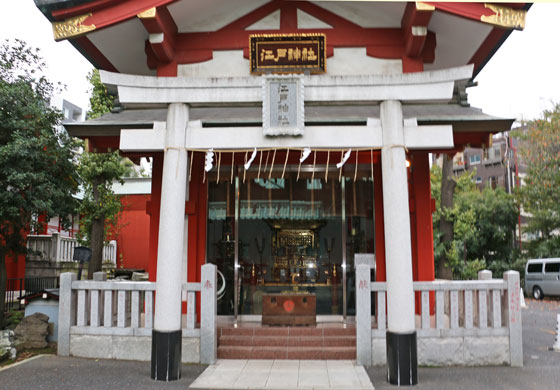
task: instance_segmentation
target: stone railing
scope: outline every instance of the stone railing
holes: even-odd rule
[[[416,329],[418,340],[418,364],[431,365],[502,365],[523,366],[522,345],[519,272],[512,271],[504,272],[504,279],[491,279],[491,271],[480,271],[478,281],[450,281],[414,282],[414,288],[417,308]],[[387,328],[386,282],[369,282],[370,271],[368,266],[359,265],[356,270],[357,312],[357,356],[359,364],[370,365],[385,364],[386,354],[385,336]],[[374,300],[376,315],[372,316],[371,310],[372,296]]]
[[[61,236],[58,232],[51,235],[28,235],[27,240],[27,247],[32,253],[27,257],[31,260],[57,262],[72,262],[74,249],[78,244],[75,238]],[[117,258],[117,244],[115,240],[111,240],[108,244],[104,245],[103,252],[103,261],[110,261],[115,265]]]
[[[156,284],[151,282],[107,281],[105,272],[97,272],[92,281],[77,281],[74,273],[61,274],[60,285],[58,348],[58,354],[62,356],[72,355],[82,357],[149,361],[151,356],[151,337],[154,324],[155,294]],[[183,316],[182,341],[182,363],[214,363],[216,356],[216,323],[215,306],[216,294],[215,265],[208,264],[202,267],[202,275],[205,287],[201,289],[201,283],[184,283],[181,290],[187,296],[187,313]],[[200,294],[201,308],[200,328],[196,326],[196,293]]]

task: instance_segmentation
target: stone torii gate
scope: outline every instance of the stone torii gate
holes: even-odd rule
[[[418,126],[415,119],[403,119],[402,103],[446,103],[452,98],[455,82],[469,80],[472,75],[472,65],[438,71],[382,76],[304,76],[304,101],[318,104],[335,103],[351,105],[357,103],[380,104],[380,118],[369,118],[365,126],[308,126],[303,136],[270,137],[263,135],[263,127],[235,127],[203,128],[200,122],[189,121],[189,104],[220,105],[260,104],[263,98],[261,77],[222,78],[166,78],[126,75],[101,71],[101,79],[110,88],[117,88],[120,102],[128,107],[143,106],[168,106],[167,122],[155,122],[153,129],[121,130],[120,149],[127,152],[144,152],[163,151],[164,155],[157,267],[155,322],[152,337],[152,378],[160,380],[172,380],[180,378],[181,334],[181,279],[186,275],[183,260],[186,249],[185,231],[188,222],[184,216],[187,184],[188,150],[250,150],[262,148],[337,148],[381,149],[388,313],[387,348],[389,376],[400,375],[400,383],[417,384],[416,337],[407,174],[405,165],[406,149],[449,149],[454,147],[452,126]],[[212,363],[216,356],[216,339],[208,345],[201,345],[201,362]],[[361,359],[364,364],[372,363],[370,356]],[[393,384],[397,378],[388,378]]]

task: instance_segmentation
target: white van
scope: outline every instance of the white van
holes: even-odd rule
[[[560,296],[560,258],[551,258],[549,259],[534,259],[528,260],[525,269],[525,292],[528,296],[532,295],[534,299],[542,300],[545,295],[553,295]]]

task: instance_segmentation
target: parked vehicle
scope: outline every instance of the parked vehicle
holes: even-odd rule
[[[548,259],[534,259],[528,260],[525,269],[525,293],[528,295],[532,295],[534,299],[542,300],[545,295],[560,296],[560,258],[552,258]]]

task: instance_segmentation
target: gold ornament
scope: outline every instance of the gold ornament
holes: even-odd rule
[[[523,10],[519,10],[513,9],[509,7],[492,4],[486,4],[485,2],[485,7],[493,11],[495,15],[488,15],[490,16],[482,15],[481,17],[481,21],[490,24],[502,27],[508,28],[512,28],[518,30],[523,30],[525,26],[525,19],[527,11]]]
[[[142,19],[155,18],[156,16],[156,8],[154,7],[151,8],[146,10],[138,14],[137,15],[138,18]]]
[[[63,40],[69,38],[75,37],[96,29],[96,26],[94,24],[88,25],[81,24],[89,17],[93,15],[91,13],[83,15],[72,18],[70,18],[60,22],[54,22],[52,23],[54,38],[57,41]]]

